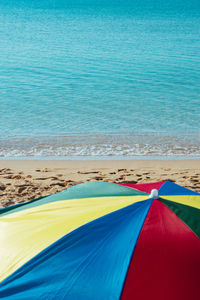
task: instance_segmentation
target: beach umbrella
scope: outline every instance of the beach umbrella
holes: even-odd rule
[[[200,194],[180,186],[170,181],[147,184],[120,184],[104,182],[91,182],[74,186],[59,193],[6,208],[0,210],[0,299],[73,299],[83,300],[92,299],[120,299],[124,300],[133,299],[139,300],[198,299],[200,295],[199,281],[200,277]]]

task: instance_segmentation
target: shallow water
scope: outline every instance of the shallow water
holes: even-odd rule
[[[4,1],[0,4],[0,144],[0,157],[81,156],[149,156],[153,155],[180,156],[200,156],[199,144],[200,134],[199,130],[200,92],[200,44],[199,40],[200,28],[200,4],[196,1],[168,1],[164,4],[160,1],[128,1],[126,5],[119,1],[111,2],[108,7],[105,1],[79,1],[34,1],[27,0],[26,2]]]

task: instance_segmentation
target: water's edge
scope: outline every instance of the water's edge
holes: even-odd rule
[[[111,159],[157,159],[196,159],[200,158],[200,137],[197,135],[174,136],[143,134],[139,134],[135,135],[131,134],[98,134],[94,135],[72,135],[44,137],[20,137],[0,138],[0,159],[59,159],[70,160]]]

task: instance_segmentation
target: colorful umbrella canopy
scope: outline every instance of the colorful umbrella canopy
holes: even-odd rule
[[[103,182],[96,182],[86,183],[74,186],[59,193],[0,210],[0,299],[76,299],[80,300],[95,299],[134,299],[141,300],[152,299],[156,300],[175,299],[197,299],[200,295],[199,283],[200,273],[200,194],[177,185],[169,181],[146,184],[119,184]]]

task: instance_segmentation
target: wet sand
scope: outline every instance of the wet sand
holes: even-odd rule
[[[146,183],[166,180],[170,180],[195,191],[200,192],[200,160],[146,160],[94,161],[50,161],[2,160],[0,163],[0,207],[5,207],[43,196],[59,192],[73,185],[90,181],[102,181],[128,183]]]

